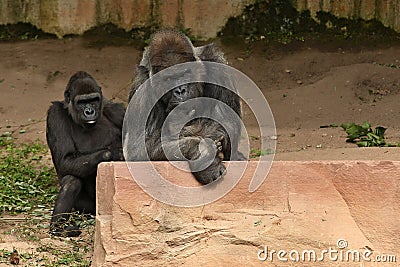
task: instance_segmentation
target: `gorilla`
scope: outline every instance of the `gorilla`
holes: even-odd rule
[[[126,154],[127,160],[134,161],[140,161],[148,159],[158,161],[168,159],[166,154],[173,155],[175,160],[189,160],[189,166],[197,181],[203,184],[208,184],[225,175],[226,170],[221,161],[226,160],[244,160],[244,155],[237,150],[241,131],[241,106],[239,96],[230,90],[220,86],[207,83],[188,83],[170,89],[154,106],[148,118],[145,130],[145,147],[136,141],[135,137],[142,134],[135,129],[125,136]],[[145,50],[134,79],[129,96],[130,102],[142,85],[160,71],[180,63],[209,61],[218,63],[227,64],[226,60],[221,52],[212,44],[199,47],[194,47],[189,38],[178,31],[173,29],[165,29],[153,34],[149,45]],[[222,109],[214,105],[206,106],[199,105],[194,102],[187,107],[180,109],[166,122],[166,120],[173,110],[183,106],[181,104],[200,97],[205,97],[222,102],[237,115],[237,119],[228,118]],[[140,100],[135,102],[133,108],[139,113],[147,108],[157,88],[145,87],[143,95],[139,96]],[[167,123],[167,140],[161,141],[161,131],[163,123]],[[229,132],[219,123],[212,119],[217,115],[224,118],[224,125],[231,130]],[[212,157],[212,162],[207,166],[199,168],[203,162],[199,159]],[[187,122],[181,129],[176,129],[183,117]],[[176,72],[173,77],[167,79],[179,79],[184,74]],[[197,113],[208,115],[200,118],[196,117]],[[214,142],[202,142],[208,139]],[[176,130],[179,134],[174,137]],[[228,137],[228,132],[233,133]],[[176,149],[180,150],[178,155]]]
[[[125,109],[121,104],[111,102],[104,98],[100,87],[92,76],[83,71],[79,71],[70,78],[64,93],[64,101],[58,101],[52,102],[47,115],[46,137],[61,187],[55,203],[50,226],[50,233],[57,236],[77,236],[81,233],[78,226],[69,222],[72,210],[85,214],[95,214],[95,193],[97,166],[100,162],[123,160],[122,145],[122,127]]]

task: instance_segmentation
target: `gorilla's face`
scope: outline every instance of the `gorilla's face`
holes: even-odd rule
[[[186,67],[181,67],[175,69],[171,72],[164,73],[159,77],[165,84],[167,88],[163,88],[169,90],[167,93],[165,93],[161,100],[165,108],[166,113],[168,113],[177,106],[182,103],[190,99],[203,96],[203,87],[201,83],[195,82],[197,83],[191,82],[193,78],[198,76],[197,72],[200,70],[194,70],[190,68]],[[181,63],[194,61],[196,59],[189,57],[182,57],[180,53],[174,60],[168,57],[164,59],[159,58],[157,59],[163,63],[157,62],[152,64],[152,69],[153,75],[158,73],[167,68]],[[176,84],[178,81],[181,85],[174,88],[170,90],[172,84]],[[163,53],[163,57],[165,56]]]
[[[93,79],[83,79],[75,81],[72,85],[71,84],[68,108],[70,114],[75,123],[82,126],[86,128],[90,128],[96,125],[101,115],[102,111],[102,98],[101,89],[96,83]]]
[[[95,125],[100,116],[101,96],[99,93],[90,93],[92,94],[79,95],[74,98],[74,106],[76,111],[78,115],[78,119],[81,124],[89,127]]]
[[[193,98],[200,97],[203,95],[203,91],[202,87],[200,83],[188,83],[190,84],[185,84],[175,88],[170,91],[166,94],[164,96],[162,99],[166,107],[166,112],[168,113],[177,106],[182,103],[188,100]]]

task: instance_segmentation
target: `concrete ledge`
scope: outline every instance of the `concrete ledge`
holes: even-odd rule
[[[224,197],[217,201],[205,206],[194,208],[181,208],[167,205],[153,199],[142,190],[131,177],[126,163],[103,163],[99,165],[97,183],[97,210],[95,248],[93,262],[94,266],[278,266],[396,266],[400,260],[400,162],[386,161],[320,161],[298,162],[281,161],[274,162],[267,178],[259,189],[253,193],[248,192],[249,183],[256,166],[255,162],[249,163],[243,177],[234,189]],[[300,257],[303,250],[315,250],[319,258],[323,249],[333,248],[338,250],[336,244],[339,239],[345,239],[349,244],[344,250],[359,250],[361,254],[368,248],[373,249],[371,259],[376,255],[397,255],[397,263],[385,264],[379,263],[330,261],[327,254],[322,262],[307,262],[279,261],[275,253],[272,264],[269,257],[265,262],[259,261],[256,254],[267,246],[269,250],[300,251]],[[194,178],[188,173],[178,170],[167,162],[153,162],[156,168],[168,179],[177,183],[197,185]],[[144,163],[134,163],[136,168],[142,168]],[[227,164],[243,164],[235,161]],[[229,174],[223,179],[229,179]]]

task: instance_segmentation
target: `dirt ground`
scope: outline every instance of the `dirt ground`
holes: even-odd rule
[[[386,138],[389,143],[400,143],[400,125],[397,120],[400,113],[399,103],[400,97],[400,47],[368,48],[316,45],[292,47],[270,50],[254,45],[250,47],[243,45],[227,45],[217,39],[216,44],[223,50],[231,65],[249,76],[260,88],[268,101],[274,115],[277,131],[277,139],[276,160],[375,159],[400,159],[400,148],[359,148],[354,144],[346,143],[346,134],[340,127],[332,128],[319,128],[324,125],[369,121],[374,126],[387,126]],[[0,43],[0,132],[16,131],[19,143],[38,139],[45,141],[45,123],[46,113],[51,101],[62,99],[65,87],[70,76],[78,70],[84,70],[92,74],[103,88],[104,96],[126,103],[130,84],[142,51],[132,46],[117,46],[91,47],[86,39],[77,37],[60,40],[41,40],[13,43]],[[253,136],[258,136],[257,126],[248,109],[244,109],[244,120],[248,133]]]

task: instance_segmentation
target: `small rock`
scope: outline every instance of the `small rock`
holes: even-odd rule
[[[304,83],[300,80],[297,80],[297,84],[301,85],[302,84]]]
[[[12,254],[10,255],[9,260],[10,264],[14,265],[18,265],[20,260],[19,257],[18,251],[15,249],[14,249]]]
[[[10,132],[6,131],[8,132],[3,132],[1,135],[1,137],[5,137],[13,135],[12,134],[12,132]]]

